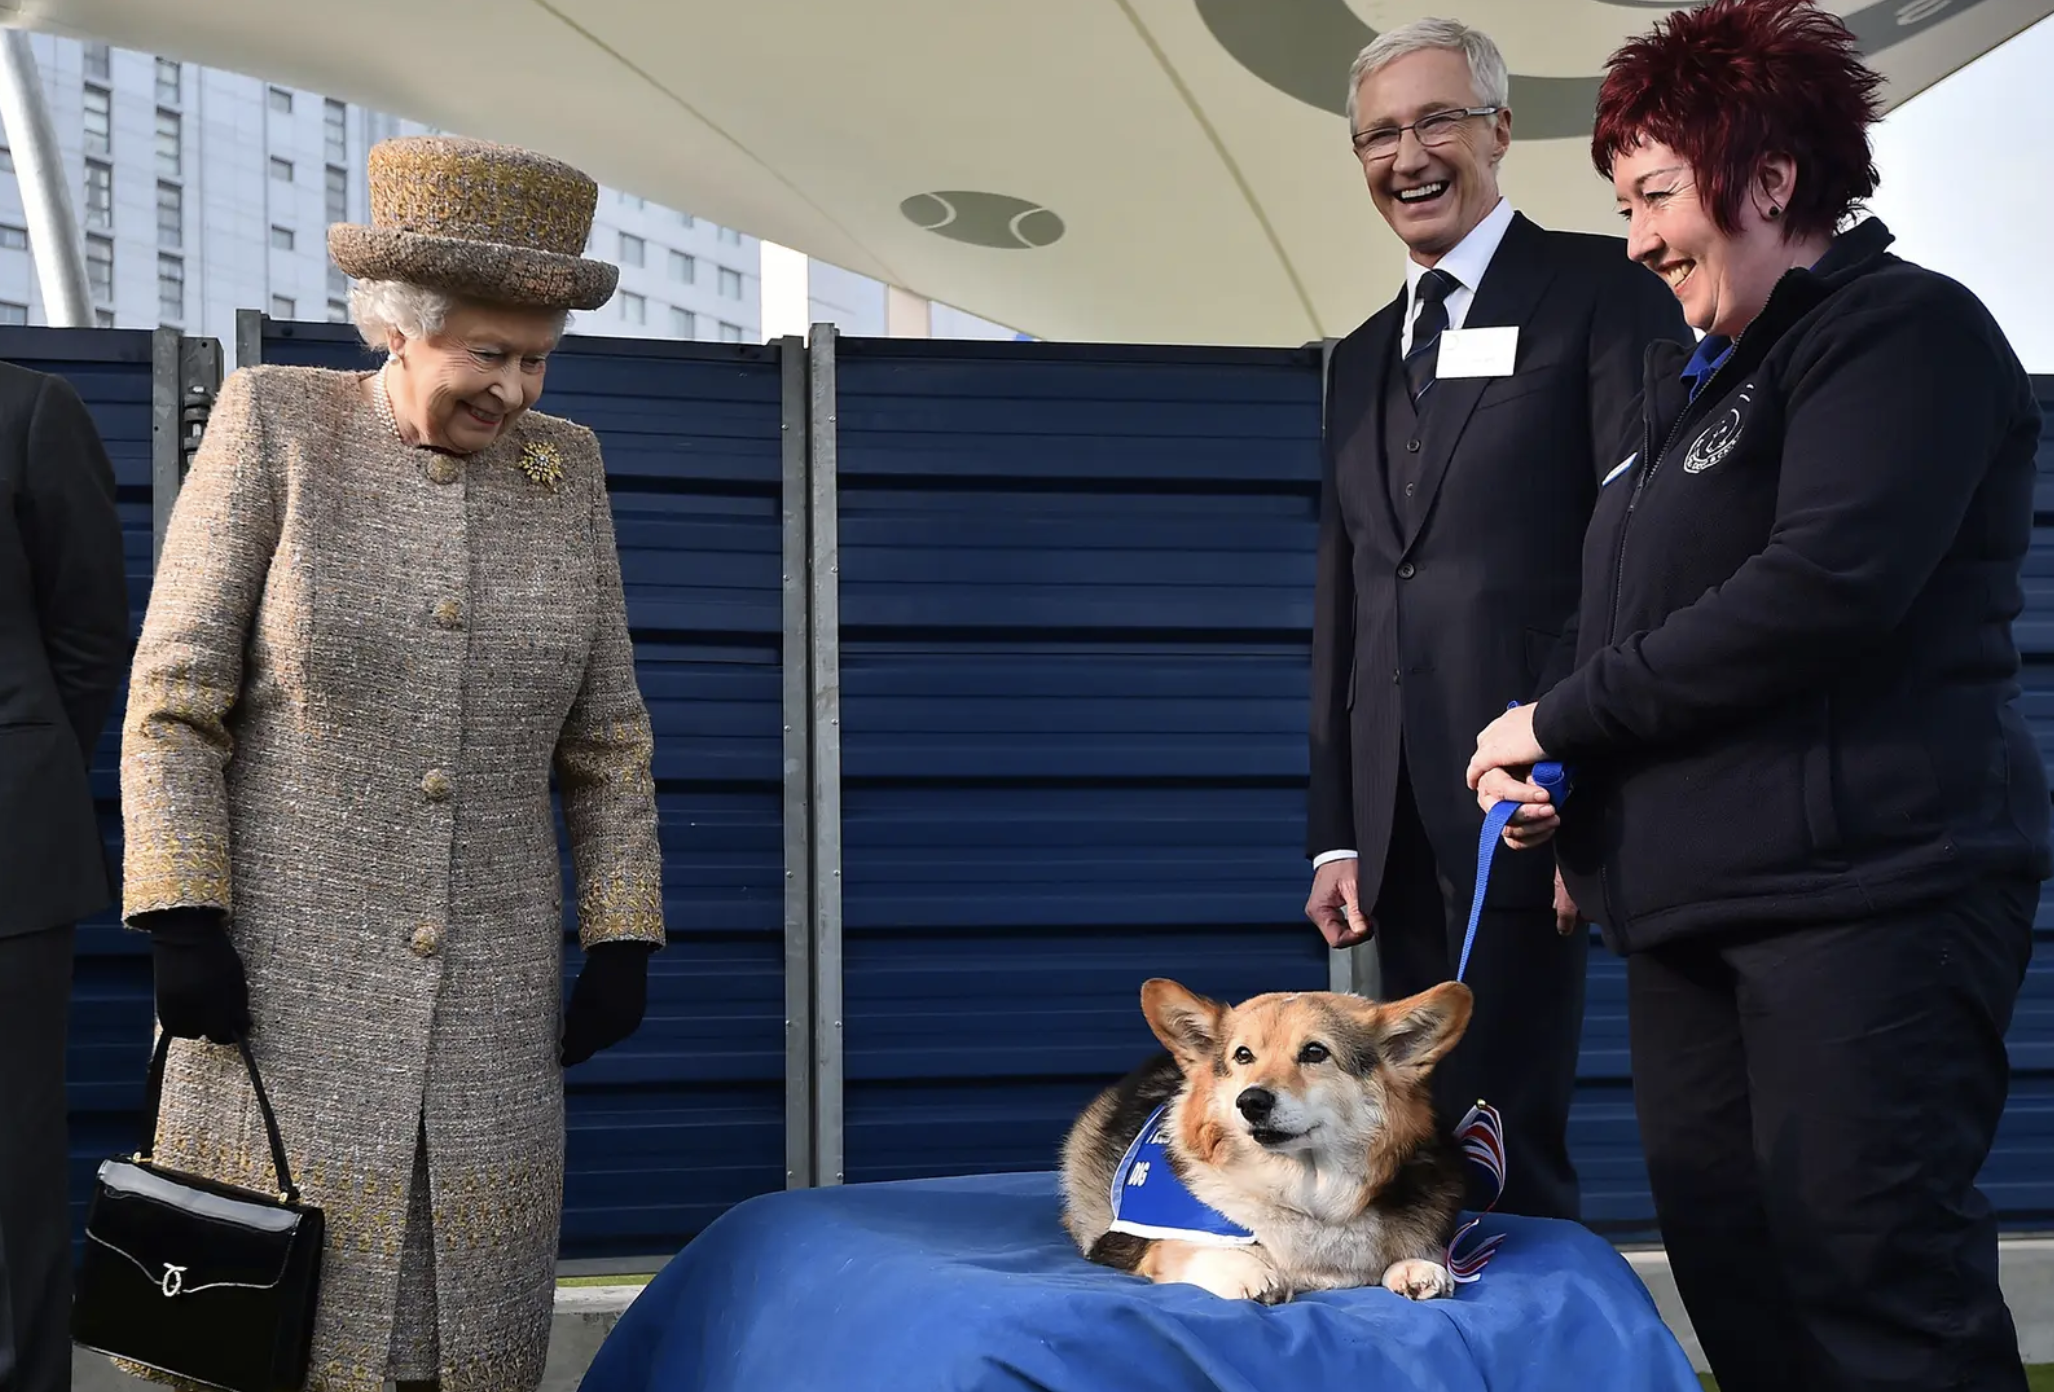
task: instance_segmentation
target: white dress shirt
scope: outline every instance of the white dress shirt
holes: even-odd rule
[[[1458,282],[1445,297],[1448,329],[1462,329],[1474,295],[1513,218],[1514,210],[1502,196],[1492,211],[1434,266]],[[1406,305],[1401,325],[1400,358],[1411,351],[1413,322],[1418,312],[1417,285],[1429,268],[1408,257],[1406,263]],[[1312,862],[1315,869],[1331,861],[1358,857],[1355,849],[1335,849],[1318,854]]]

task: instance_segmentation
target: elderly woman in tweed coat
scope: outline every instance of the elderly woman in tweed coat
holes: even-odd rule
[[[378,373],[261,367],[228,378],[171,521],[134,665],[122,743],[126,922],[151,934],[160,1026],[174,1036],[155,1151],[159,1163],[257,1189],[272,1187],[267,1142],[233,1039],[247,1037],[304,1191],[328,1222],[309,1386],[319,1392],[374,1392],[387,1380],[483,1392],[531,1392],[544,1371],[562,1193],[563,1068],[632,1033],[644,1013],[647,955],[664,940],[650,724],[637,688],[601,455],[590,431],[532,410],[569,310],[606,302],[618,272],[581,256],[597,197],[593,181],[559,163],[503,147],[437,137],[386,142],[371,152],[373,226],[330,229],[365,340],[388,355]],[[556,774],[579,888],[577,924],[588,962],[562,1011],[562,896],[549,786]]]

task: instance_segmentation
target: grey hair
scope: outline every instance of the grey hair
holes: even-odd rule
[[[1503,56],[1494,41],[1484,33],[1452,19],[1425,17],[1382,33],[1360,51],[1351,67],[1346,102],[1346,112],[1351,135],[1356,134],[1357,93],[1364,79],[1399,58],[1421,51],[1444,50],[1461,52],[1467,60],[1478,105],[1509,106],[1509,76]]]
[[[354,281],[348,293],[351,318],[367,347],[380,352],[388,348],[388,334],[394,329],[410,339],[439,334],[457,300],[453,295],[428,287],[397,280]],[[568,329],[571,315],[564,311],[558,330],[559,340]]]

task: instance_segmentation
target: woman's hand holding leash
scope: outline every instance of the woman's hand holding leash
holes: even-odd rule
[[[1506,845],[1517,850],[1544,844],[1560,826],[1559,813],[1548,790],[1527,776],[1532,766],[1548,757],[1533,733],[1533,707],[1514,704],[1481,732],[1466,774],[1467,786],[1477,793],[1479,806],[1487,813],[1497,802],[1509,801],[1529,804],[1520,808],[1501,834]]]

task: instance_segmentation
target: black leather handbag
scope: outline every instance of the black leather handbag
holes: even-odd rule
[[[266,1129],[280,1190],[268,1196],[156,1166],[146,1152],[101,1163],[89,1208],[71,1322],[75,1344],[229,1392],[291,1392],[305,1385],[324,1240],[323,1212],[299,1201],[278,1126],[246,1041],[237,1041]],[[170,1036],[163,1035],[152,1056],[146,1089],[145,1144],[154,1139]]]

